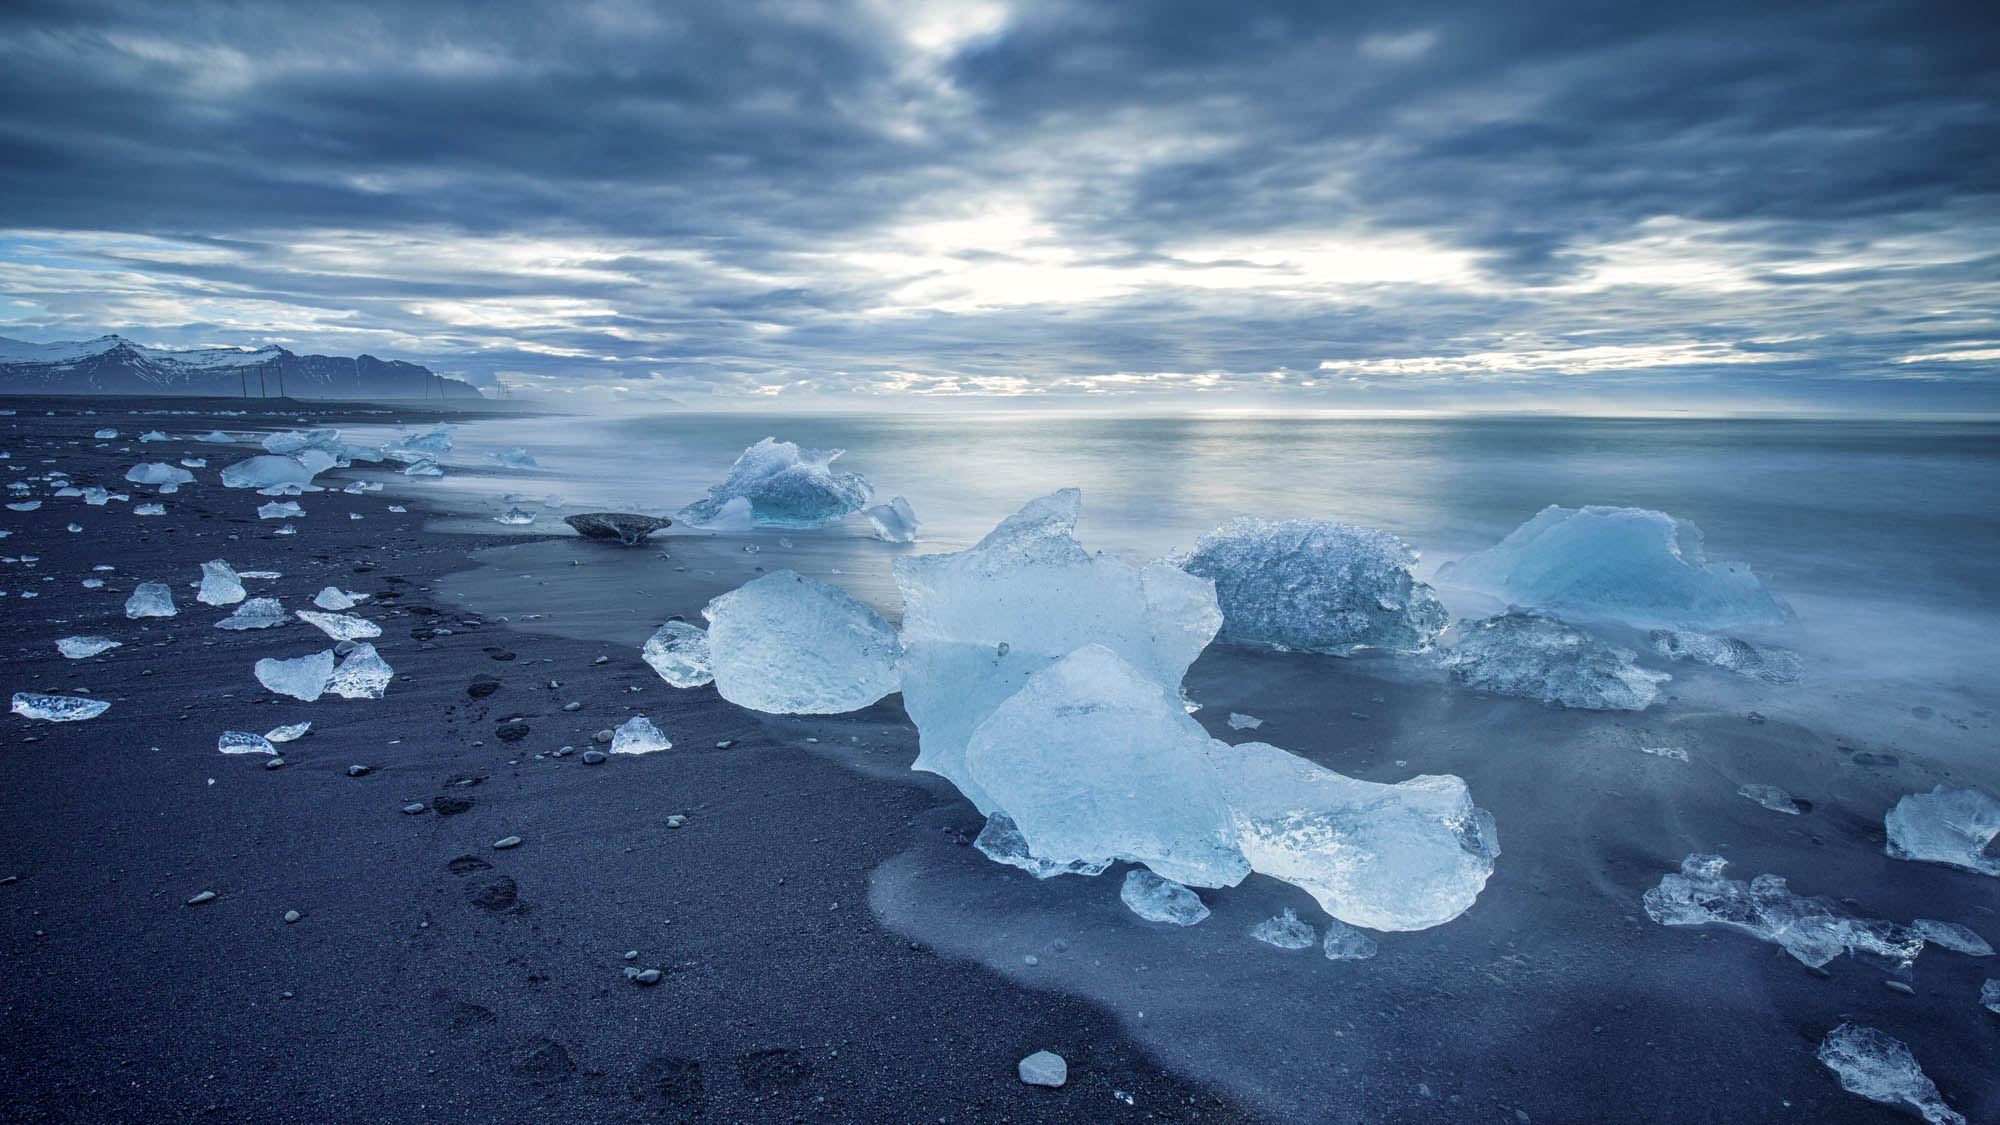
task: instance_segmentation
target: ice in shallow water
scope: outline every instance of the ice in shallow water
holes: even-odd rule
[[[1836,1074],[1843,1089],[1875,1102],[1913,1111],[1932,1125],[1964,1125],[1965,1118],[1947,1105],[1932,1080],[1925,1075],[1906,1044],[1874,1028],[1863,1027],[1845,1022],[1826,1035],[1815,1056]]]
[[[1765,784],[1746,784],[1738,788],[1738,795],[1756,802],[1762,806],[1775,812],[1793,815],[1798,815],[1800,810],[1797,804],[1788,792],[1779,787]]]
[[[192,483],[194,475],[185,469],[164,463],[142,463],[129,468],[124,479],[133,483],[156,485]]]
[[[440,464],[434,460],[426,458],[410,464],[402,470],[403,475],[411,477],[426,478],[439,478],[445,475],[444,470]]]
[[[1179,883],[1163,878],[1143,868],[1135,868],[1127,873],[1120,890],[1120,899],[1133,913],[1147,920],[1189,927],[1209,917],[1210,911],[1192,891]]]
[[[77,696],[44,694],[29,692],[17,692],[12,696],[11,711],[26,718],[56,722],[65,722],[91,719],[101,714],[111,706],[110,702]]]
[[[105,637],[93,636],[74,636],[62,638],[55,642],[62,656],[71,659],[83,659],[95,656],[116,647],[121,647],[122,643]]]
[[[2000,876],[2000,860],[1988,852],[2000,827],[2000,802],[1979,789],[1950,787],[1940,784],[1931,793],[1906,795],[1886,814],[1887,854],[1896,859],[1940,863],[1991,876]]]
[[[1039,858],[1031,854],[1026,841],[1011,818],[1004,813],[996,812],[989,816],[974,841],[974,846],[991,860],[1023,869],[1040,880],[1064,874],[1099,875],[1111,863],[1109,859],[1060,863]]]
[[[1917,957],[1925,939],[1913,929],[1880,919],[1864,919],[1847,914],[1825,900],[1792,894],[1784,878],[1767,873],[1746,883],[1726,878],[1727,861],[1716,855],[1697,853],[1687,856],[1678,873],[1668,874],[1641,898],[1647,916],[1666,926],[1720,925],[1778,945],[1802,963],[1819,968],[1844,953],[1867,953],[1903,963]]]
[[[274,627],[285,624],[288,619],[278,599],[270,597],[254,597],[244,602],[228,617],[215,623],[215,628],[233,631],[241,631]]]
[[[642,646],[642,659],[664,680],[675,687],[686,688],[698,687],[714,681],[707,631],[682,620],[669,620],[653,633]]]
[[[874,538],[888,543],[909,543],[915,541],[921,525],[907,499],[899,495],[886,504],[864,509],[863,514],[874,529]]]
[[[795,444],[767,437],[740,453],[725,481],[712,487],[708,498],[689,505],[677,515],[684,522],[701,527],[723,514],[724,506],[737,499],[748,502],[752,521],[758,526],[814,528],[839,520],[865,506],[873,496],[873,488],[861,475],[834,473],[829,466],[844,450],[805,450]]]
[[[1191,551],[1172,560],[1188,573],[1213,580],[1223,620],[1219,641],[1344,655],[1366,646],[1410,651],[1426,648],[1447,625],[1446,612],[1427,586],[1413,578],[1411,568],[1418,556],[1398,538],[1385,532],[1326,521],[1302,520],[1272,522],[1243,517],[1200,537]]]
[[[1693,523],[1647,509],[1594,506],[1572,509],[1550,505],[1495,545],[1439,568],[1438,582],[1489,590],[1518,606],[1550,610],[1582,620],[1613,620],[1641,628],[1706,629],[1785,621],[1784,609],[1744,563],[1706,561],[1702,533]]]
[[[1672,677],[1636,666],[1633,652],[1602,643],[1557,619],[1536,614],[1512,612],[1480,621],[1460,624],[1460,641],[1444,653],[1440,661],[1456,681],[1474,689],[1535,700],[1549,706],[1590,710],[1643,710],[1656,699],[1660,686]]]
[[[379,637],[383,631],[379,625],[364,618],[351,615],[303,610],[295,611],[298,618],[319,629],[335,640],[342,641]]]
[[[1317,933],[1312,925],[1299,919],[1292,908],[1286,907],[1280,915],[1264,920],[1251,929],[1250,936],[1257,940],[1281,949],[1298,950],[1309,948],[1318,940]]]
[[[776,571],[712,600],[704,610],[714,683],[724,699],[755,710],[781,714],[835,714],[868,706],[897,689],[897,633],[879,615],[837,588],[785,571]]]
[[[216,606],[230,605],[243,601],[246,596],[246,591],[241,582],[240,577],[226,561],[217,559],[202,564],[203,575],[196,599],[205,604]]]
[[[278,753],[274,744],[265,736],[251,732],[235,731],[225,731],[219,736],[217,748],[219,752],[231,755],[260,753],[274,756]]]
[[[301,657],[289,659],[266,658],[258,660],[254,666],[255,676],[266,689],[307,702],[315,701],[324,693],[334,672],[334,653],[329,649]]]
[[[1259,728],[1263,725],[1264,720],[1250,715],[1234,712],[1230,712],[1226,721],[1228,726],[1235,730],[1253,730]]]
[[[1803,664],[1797,653],[1777,646],[1760,645],[1734,638],[1701,633],[1655,630],[1650,633],[1649,641],[1658,654],[1677,661],[1686,661],[1725,670],[1773,684],[1791,684],[1801,680]]]
[[[173,603],[171,590],[165,583],[145,582],[137,585],[125,603],[125,613],[128,618],[135,619],[150,617],[170,617],[176,615],[177,610]]]
[[[135,506],[132,515],[149,517],[154,516],[162,516],[166,514],[166,509],[161,503],[142,503]],[[81,529],[75,525],[71,525],[70,530],[77,531]]]
[[[391,667],[379,654],[373,645],[363,641],[357,643],[333,672],[326,689],[346,699],[381,699],[394,674]]]
[[[672,749],[672,744],[647,717],[638,714],[614,729],[610,752],[616,754],[642,754]]]
[[[389,451],[426,455],[433,458],[451,451],[457,426],[449,423],[440,423],[420,435],[406,436],[391,443]]]

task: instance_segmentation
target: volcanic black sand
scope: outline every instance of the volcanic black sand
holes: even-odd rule
[[[0,1118],[22,1121],[1059,1121],[1247,1119],[1206,1089],[1165,1072],[1092,1005],[1024,987],[891,932],[867,908],[869,873],[943,822],[977,829],[977,815],[946,786],[875,779],[801,747],[806,737],[863,747],[901,767],[914,754],[914,735],[896,702],[813,724],[765,718],[659,681],[629,644],[514,633],[436,595],[437,578],[464,566],[471,540],[424,530],[422,512],[390,513],[394,494],[309,493],[295,536],[255,514],[266,498],[217,484],[219,468],[260,450],[192,441],[196,433],[444,417],[402,407],[391,416],[320,404],[264,405],[244,418],[208,414],[243,404],[9,399],[0,430],[9,481],[57,470],[132,497],[95,508],[35,481],[36,512],[0,511],[6,690],[88,693],[113,704],[100,718],[57,724],[8,716],[0,803],[0,917],[8,960],[0,985]],[[352,611],[384,627],[376,646],[397,674],[383,699],[300,702],[265,691],[251,672],[257,658],[308,655],[331,643],[305,623],[235,634],[211,627],[230,611],[194,601],[200,562],[283,573],[245,585],[296,610],[327,584],[372,595]],[[675,741],[674,750],[584,765],[593,734],[639,711]],[[310,734],[281,748],[285,765],[216,752],[217,735],[311,720]],[[167,497],[121,479],[133,463],[207,458],[194,483]],[[1015,1063],[1040,1048],[1065,1056],[1071,1079],[1060,1091],[1022,1085]],[[179,616],[128,621],[123,601],[140,580],[170,584]],[[101,634],[124,644],[95,659],[65,661],[53,642],[71,634]],[[321,475],[333,487],[386,473],[359,467]],[[635,985],[627,969],[659,969],[657,985]],[[135,517],[133,506],[157,499],[167,515]],[[152,428],[174,440],[139,444]]]

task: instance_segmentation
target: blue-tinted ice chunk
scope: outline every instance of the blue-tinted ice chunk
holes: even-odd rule
[[[1386,532],[1327,521],[1299,520],[1273,522],[1244,518],[1204,535],[1190,552],[1173,560],[1186,572],[1213,580],[1223,620],[1219,641],[1344,655],[1364,647],[1415,650],[1427,648],[1448,623],[1446,613],[1427,585],[1416,581],[1410,571],[1418,556],[1398,538]]]
[[[1120,892],[1121,901],[1135,914],[1147,920],[1183,926],[1193,925],[1207,918],[1211,912],[1192,891],[1179,883],[1163,878],[1146,869],[1133,869],[1127,873]]]
[[[860,709],[897,690],[898,639],[895,630],[876,613],[837,588],[787,571],[776,571],[716,598],[704,610],[711,667],[717,691],[728,701],[756,710],[782,714],[834,714]]]
[[[2000,802],[1977,788],[1952,788],[1939,784],[1931,793],[1906,795],[1886,814],[1887,854],[1898,859],[1940,863],[1991,876],[2000,876],[2000,859],[1990,854],[1989,847],[2000,832]]]
[[[1459,626],[1463,636],[1440,660],[1456,681],[1474,689],[1535,700],[1549,706],[1590,710],[1644,710],[1657,696],[1660,685],[1672,677],[1635,666],[1633,652],[1604,644],[1557,619],[1535,614],[1513,612]]]
[[[723,514],[724,506],[739,498],[748,502],[753,523],[759,526],[813,528],[837,521],[865,506],[873,496],[873,487],[859,474],[835,474],[829,466],[844,450],[805,450],[795,444],[768,437],[740,453],[726,481],[712,487],[709,498],[686,506],[678,515],[683,522],[702,527]]]
[[[1848,1022],[1827,1033],[1815,1056],[1835,1073],[1843,1089],[1875,1102],[1915,1112],[1932,1125],[1964,1125],[1965,1118],[1947,1105],[1932,1080],[1925,1075],[1907,1045],[1877,1029],[1859,1026]]]

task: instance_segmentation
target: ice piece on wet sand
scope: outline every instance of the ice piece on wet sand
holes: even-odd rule
[[[298,618],[312,625],[336,640],[344,641],[378,637],[382,632],[380,625],[359,616],[303,610],[295,611]]]
[[[38,510],[42,507],[42,500],[30,500],[7,503],[6,507],[10,510],[21,512],[30,512]]]
[[[1209,916],[1210,911],[1192,891],[1179,883],[1163,878],[1143,868],[1136,868],[1128,872],[1121,888],[1120,898],[1133,913],[1147,920],[1186,926],[1198,923]]]
[[[511,526],[525,526],[533,523],[535,519],[535,514],[513,506],[501,515],[494,517],[495,522]]]
[[[897,689],[897,633],[879,615],[838,589],[788,571],[776,571],[712,600],[705,609],[714,682],[722,697],[745,708],[780,714],[833,714],[864,708]]]
[[[1443,655],[1441,662],[1457,681],[1474,689],[1531,699],[1550,706],[1591,710],[1643,710],[1656,698],[1660,684],[1672,679],[1669,675],[1637,667],[1631,651],[1606,645],[1556,619],[1535,614],[1513,612],[1460,626],[1461,640]]]
[[[334,655],[330,648],[307,656],[290,659],[267,658],[258,660],[254,667],[256,678],[268,690],[308,702],[318,699],[326,690],[334,670]]]
[[[684,522],[700,527],[720,514],[729,501],[740,498],[749,502],[754,523],[761,526],[813,528],[838,520],[865,506],[873,496],[873,487],[859,474],[835,474],[829,466],[844,450],[809,450],[768,437],[741,452],[725,481],[711,488],[709,498],[689,505],[678,514]]]
[[[1642,902],[1649,919],[1666,926],[1721,925],[1782,946],[1795,959],[1818,968],[1844,953],[1867,953],[1906,962],[1920,953],[1925,939],[1913,929],[1883,920],[1860,918],[1844,913],[1823,899],[1802,897],[1791,892],[1784,877],[1762,874],[1747,883],[1726,878],[1727,861],[1718,856],[1695,852],[1684,859],[1679,872],[1666,875],[1657,886],[1645,892]]]
[[[83,659],[96,656],[113,648],[120,647],[122,643],[102,636],[88,636],[78,635],[59,639],[56,644],[62,655],[70,659]]]
[[[1491,874],[1500,849],[1492,816],[1474,805],[1464,781],[1451,775],[1421,775],[1393,785],[1347,777],[1269,744],[1209,742],[1208,753],[1235,822],[1237,843],[1254,871],[1303,888],[1334,918],[1381,931],[1420,930],[1452,920],[1472,905]]]
[[[261,506],[257,509],[260,519],[279,519],[301,517],[305,514],[298,503],[290,501],[279,502],[275,501]]]
[[[57,722],[86,720],[100,715],[111,706],[110,702],[78,696],[45,694],[29,692],[17,692],[12,696],[11,711],[26,718]]]
[[[1715,667],[1776,684],[1797,683],[1802,675],[1802,661],[1796,652],[1776,646],[1755,644],[1735,638],[1701,633],[1653,630],[1648,638],[1656,652],[1671,659]]]
[[[1378,951],[1377,942],[1356,928],[1336,919],[1329,922],[1322,945],[1323,954],[1329,961],[1364,960],[1374,957]]]
[[[1964,1125],[1965,1118],[1947,1105],[1933,1082],[1923,1072],[1907,1045],[1877,1029],[1860,1026],[1845,1022],[1826,1035],[1815,1056],[1836,1074],[1843,1089],[1875,1102],[1913,1111],[1933,1125]]]
[[[373,645],[361,640],[342,660],[331,676],[327,689],[347,699],[381,699],[393,676],[393,669],[382,659]]]
[[[916,540],[920,523],[909,503],[903,496],[898,495],[887,504],[874,506],[864,510],[863,514],[874,528],[874,538],[891,543],[910,543]]]
[[[233,631],[269,628],[282,625],[288,620],[278,599],[270,597],[255,597],[243,602],[230,616],[215,623],[216,628]]]
[[[1327,521],[1297,520],[1274,522],[1243,518],[1203,535],[1191,551],[1172,560],[1188,573],[1213,580],[1223,620],[1219,641],[1343,655],[1363,647],[1415,650],[1427,648],[1448,623],[1445,611],[1428,587],[1410,573],[1418,556],[1394,534]]]
[[[1702,532],[1693,523],[1647,509],[1593,506],[1571,509],[1550,505],[1495,545],[1440,568],[1438,582],[1485,589],[1523,607],[1548,609],[1580,619],[1614,620],[1642,628],[1703,629],[1785,621],[1784,609],[1744,563],[1705,561]]]
[[[707,632],[699,627],[681,620],[669,620],[651,635],[642,648],[642,659],[670,684],[682,688],[694,688],[714,680]]]
[[[220,478],[225,487],[261,489],[278,486],[306,487],[318,473],[334,466],[337,460],[333,454],[319,449],[306,449],[289,456],[259,455],[226,467],[221,471]]]
[[[1265,920],[1251,929],[1250,935],[1257,940],[1281,949],[1294,950],[1309,948],[1318,938],[1312,925],[1299,919],[1292,908],[1283,908],[1282,914]]]
[[[1001,811],[989,815],[985,825],[974,840],[974,846],[991,860],[1023,869],[1041,880],[1064,874],[1097,875],[1110,865],[1111,859],[1057,863],[1035,857],[1030,852],[1026,841],[1011,818]]]
[[[1795,801],[1787,791],[1776,786],[1761,784],[1745,784],[1738,789],[1739,795],[1756,802],[1766,808],[1779,813],[1797,815],[1800,811]]]
[[[266,733],[264,737],[274,743],[280,743],[293,741],[301,737],[311,729],[311,722],[307,721],[278,727]]]
[[[1910,929],[1929,943],[1967,955],[1977,957],[1993,956],[1995,949],[1984,939],[1967,927],[1959,924],[1932,919],[1919,918],[1912,921]]]
[[[1033,856],[1057,864],[1116,858],[1147,865],[1161,876],[1197,886],[1231,886],[1248,874],[1250,866],[1237,846],[1235,823],[1207,754],[1210,738],[1166,689],[1101,645],[1088,645],[1038,672],[975,729],[964,757],[971,780],[1014,821]]]
[[[202,564],[203,577],[196,599],[202,603],[217,606],[229,605],[244,601],[246,593],[239,576],[225,560],[217,559]]]
[[[1232,729],[1240,730],[1251,729],[1257,729],[1263,725],[1264,720],[1246,714],[1231,712],[1227,718],[1227,725]]]
[[[636,715],[614,729],[609,752],[619,754],[641,754],[672,749],[672,744],[646,716]]]
[[[126,480],[133,483],[156,485],[191,483],[194,479],[193,474],[185,469],[164,463],[142,463],[129,468],[125,475]]]
[[[148,442],[159,442],[171,440],[162,431],[154,430],[143,433],[138,440],[143,443]]]
[[[335,586],[326,586],[315,596],[314,604],[321,609],[332,611],[343,611],[351,608],[361,600],[365,599],[370,595],[342,590]]]
[[[563,520],[583,537],[604,540],[614,539],[627,545],[639,545],[653,532],[671,526],[671,520],[631,513],[591,512],[565,516]]]
[[[144,582],[137,585],[125,604],[126,617],[134,619],[149,617],[168,617],[176,615],[177,611],[174,605],[170,588],[164,583]]]
[[[1931,793],[1906,795],[1886,814],[1887,852],[1892,858],[1946,864],[1987,875],[2000,876],[2000,859],[1990,853],[1989,847],[2000,832],[2000,802],[1979,789],[1954,789],[1940,784]]]
[[[1980,994],[1980,1003],[1988,1010],[2000,1014],[2000,980],[1988,979],[1982,983]]]
[[[488,453],[488,457],[493,463],[509,467],[536,467],[537,463],[532,455],[523,447],[513,447],[503,451]]]
[[[1177,691],[1187,669],[1222,624],[1211,583],[1159,562],[1140,570],[1113,556],[1091,554],[1073,536],[1082,498],[1076,489],[1066,489],[1031,502],[968,551],[898,558],[893,567],[903,598],[902,686],[905,706],[920,732],[920,754],[914,767],[943,775],[986,814],[997,807],[965,769],[965,748],[974,728],[1037,672],[1089,643],[1103,644],[1158,685]]]
[[[217,748],[219,752],[230,755],[260,753],[275,756],[278,750],[266,736],[250,732],[236,731],[225,731],[219,736]]]
[[[142,503],[135,506],[133,510],[133,516],[162,516],[166,514],[166,508],[160,503]],[[79,530],[75,525],[71,525],[71,530]]]

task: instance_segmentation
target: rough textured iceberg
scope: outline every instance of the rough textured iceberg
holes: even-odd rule
[[[1495,545],[1440,568],[1437,581],[1488,590],[1524,607],[1548,609],[1580,619],[1614,620],[1642,628],[1702,629],[1785,621],[1785,610],[1743,563],[1705,561],[1702,533],[1693,523],[1646,509],[1595,506],[1573,509],[1550,505]]]
[[[1093,876],[1101,873],[1112,861],[1108,859],[1059,863],[1039,858],[1032,854],[1017,825],[1004,813],[997,812],[988,816],[986,823],[974,841],[974,846],[992,861],[1021,868],[1041,880],[1068,873]]]
[[[79,721],[94,718],[111,707],[111,702],[78,696],[57,695],[18,691],[12,696],[11,711],[26,718],[57,722]]]
[[[629,719],[614,730],[610,750],[613,754],[642,754],[672,749],[672,744],[646,716],[638,715]]]
[[[1193,925],[1207,918],[1210,912],[1197,896],[1185,886],[1143,869],[1135,869],[1128,872],[1121,888],[1120,899],[1133,913],[1147,920],[1183,926]]]
[[[243,602],[230,616],[215,623],[216,628],[232,631],[240,631],[269,628],[285,624],[288,620],[279,599],[271,597],[255,597]]]
[[[1257,940],[1281,949],[1294,950],[1309,948],[1318,940],[1316,932],[1312,925],[1299,919],[1292,908],[1286,907],[1280,915],[1261,922],[1250,930],[1250,936]]]
[[[858,474],[835,474],[829,466],[844,450],[804,450],[795,444],[768,437],[740,453],[726,481],[711,488],[709,498],[687,506],[678,515],[684,522],[701,525],[718,516],[731,500],[741,498],[749,503],[753,520],[759,526],[811,528],[834,522],[865,506],[873,496],[872,486]]]
[[[663,680],[676,687],[691,688],[710,683],[714,678],[707,632],[699,627],[682,620],[669,620],[653,633],[642,646],[642,658]]]
[[[915,541],[921,525],[909,503],[903,496],[898,495],[887,504],[867,508],[862,512],[874,529],[874,538],[891,543],[909,543]]]
[[[1535,614],[1513,612],[1460,626],[1462,637],[1440,660],[1456,681],[1475,689],[1536,700],[1548,706],[1593,710],[1643,710],[1656,698],[1660,685],[1672,677],[1635,666],[1632,651],[1606,645],[1556,619]]]
[[[1031,502],[966,552],[898,558],[893,567],[903,600],[901,680],[905,706],[920,732],[920,755],[913,766],[950,779],[985,814],[997,807],[965,769],[965,748],[974,728],[1039,671],[1087,644],[1101,643],[1156,683],[1177,691],[1186,670],[1222,625],[1211,583],[1159,562],[1140,570],[1114,557],[1089,553],[1073,536],[1082,501],[1077,490],[1067,489]]]
[[[1906,1044],[1876,1029],[1859,1026],[1845,1022],[1826,1035],[1815,1056],[1836,1074],[1843,1089],[1869,1100],[1915,1112],[1932,1125],[1964,1125],[1965,1118],[1948,1107],[1934,1083],[1923,1072]]]
[[[839,589],[786,570],[770,573],[715,599],[704,609],[714,681],[724,699],[759,711],[784,714],[833,714],[868,706],[897,689],[898,634],[880,616]]]
[[[1784,877],[1762,874],[1747,883],[1726,878],[1727,861],[1718,856],[1696,852],[1685,858],[1678,873],[1670,873],[1641,898],[1646,914],[1657,923],[1669,926],[1718,924],[1779,945],[1804,964],[1819,968],[1844,953],[1868,953],[1904,963],[1916,957],[1924,945],[1924,937],[1911,928],[1878,919],[1864,919],[1847,914],[1823,899],[1803,897],[1791,892]]]
[[[1755,644],[1735,638],[1701,633],[1654,630],[1648,637],[1656,653],[1674,660],[1691,662],[1718,668],[1774,684],[1789,684],[1798,682],[1802,675],[1803,664],[1798,654],[1782,647]]]
[[[1941,863],[1992,876],[2000,876],[2000,860],[1987,851],[2000,831],[2000,802],[1979,789],[1952,789],[1941,784],[1928,794],[1906,794],[1885,816],[1888,855],[1898,859]]]
[[[308,702],[318,699],[325,691],[334,670],[334,653],[329,649],[303,657],[288,659],[263,658],[254,663],[254,672],[257,679],[268,690]]]
[[[1446,612],[1427,586],[1413,579],[1411,568],[1418,556],[1398,538],[1383,531],[1324,521],[1299,520],[1271,522],[1245,518],[1234,521],[1201,537],[1190,552],[1174,560],[1185,572],[1213,580],[1223,620],[1219,641],[1344,655],[1365,646],[1411,651],[1426,648],[1447,625]]]
[[[393,676],[393,669],[382,659],[373,645],[363,641],[355,643],[355,647],[344,657],[329,679],[327,689],[346,699],[381,699]]]
[[[241,582],[240,577],[226,561],[217,559],[202,564],[203,575],[196,599],[205,604],[216,606],[231,605],[243,601],[246,596],[246,591]]]
[[[105,637],[92,635],[60,638],[56,643],[60,653],[68,659],[83,659],[96,656],[113,648],[121,647],[122,643]]]
[[[223,468],[220,481],[227,487],[260,489],[279,486],[305,487],[315,475],[335,465],[336,459],[333,454],[317,449],[307,449],[290,456],[268,455],[256,456]]]
[[[172,599],[171,589],[164,583],[144,582],[137,585],[125,604],[125,613],[128,618],[135,619],[150,617],[170,617],[178,614]]]
[[[141,463],[130,468],[125,475],[126,480],[133,483],[157,485],[192,483],[194,475],[185,469],[163,463]]]

